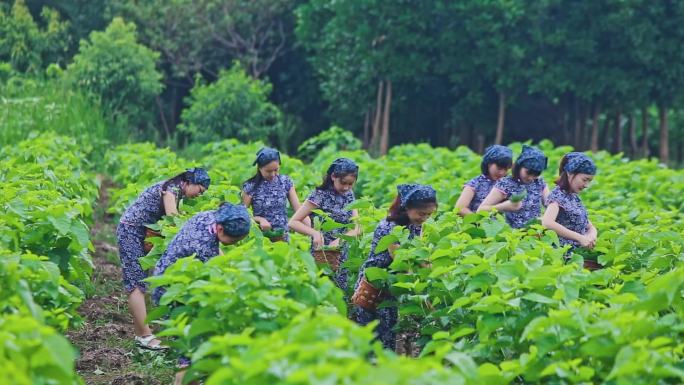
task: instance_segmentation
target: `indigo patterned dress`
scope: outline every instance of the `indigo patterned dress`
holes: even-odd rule
[[[398,320],[398,309],[396,306],[379,308],[375,311],[367,310],[358,306],[354,306],[353,319],[361,325],[366,325],[372,321],[378,319],[379,323],[375,330],[376,335],[386,349],[395,350],[396,342],[396,331],[393,330]],[[377,226],[374,232],[369,256],[360,268],[359,277],[356,283],[355,290],[364,276],[366,267],[373,267],[386,268],[391,264],[392,260],[389,250],[387,250],[377,253],[375,251],[377,245],[383,237],[391,233],[394,228],[398,224],[383,219]],[[409,237],[413,238],[421,235],[421,227],[412,225],[407,226],[410,234]]]
[[[279,175],[271,181],[263,180],[256,187],[254,182],[248,181],[243,184],[243,192],[252,198],[252,203],[253,215],[262,217],[269,221],[273,230],[280,229],[284,229],[284,236],[287,241],[288,237],[288,219],[287,210],[288,194],[293,186],[292,180],[287,175]]]
[[[549,204],[554,202],[558,204],[559,210],[556,220],[556,222],[570,230],[583,235],[587,234],[589,230],[589,224],[588,213],[579,196],[575,193],[569,193],[556,186],[547,199]],[[579,242],[559,236],[560,246],[571,245],[571,249],[580,246]]]
[[[165,214],[162,196],[163,185],[167,181],[163,181],[155,184],[143,191],[133,204],[126,209],[117,227],[117,234],[118,246],[121,263],[124,289],[130,294],[136,287],[145,293],[148,284],[142,280],[147,277],[147,272],[142,269],[138,260],[145,255],[144,244],[146,229],[145,225],[153,224],[160,220]],[[182,189],[180,184],[168,184],[165,191],[175,194],[177,205],[183,197]]]
[[[352,210],[345,210],[344,208],[355,200],[354,192],[350,190],[344,194],[339,194],[331,189],[322,190],[317,188],[306,199],[327,214],[334,221],[341,224],[351,224]],[[349,230],[341,228],[323,232],[324,244],[328,245],[336,239],[341,234],[343,234]],[[343,290],[347,289],[347,268],[340,268],[334,279],[338,287]],[[340,258],[340,266],[347,260],[348,248],[344,246]],[[312,226],[315,223],[313,219],[319,215],[311,213],[311,219]],[[313,250],[313,239],[312,241],[312,252]]]
[[[527,194],[523,200],[521,210],[515,211],[505,212],[505,218],[509,225],[514,228],[520,228],[524,227],[531,221],[540,217],[541,213],[541,208],[544,203],[543,192],[546,187],[546,184],[541,177],[540,177],[529,183],[525,184],[516,179],[511,176],[507,176],[496,182],[494,188],[505,194],[505,199],[509,199],[512,195],[521,193],[526,190]]]
[[[474,190],[474,195],[468,207],[472,212],[476,212],[479,207],[496,183],[496,181],[491,179],[486,176],[481,174],[467,182],[464,187],[468,187]]]
[[[158,261],[154,269],[153,276],[163,275],[167,268],[179,259],[193,255],[202,262],[205,262],[219,254],[219,241],[217,237],[215,210],[199,212],[188,220],[170,242],[167,249],[162,255]],[[152,296],[154,303],[158,304],[161,297],[165,291],[163,288],[159,287],[154,289]]]

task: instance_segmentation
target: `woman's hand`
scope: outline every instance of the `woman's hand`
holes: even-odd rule
[[[591,249],[593,248],[595,244],[595,239],[594,241],[591,237],[584,235],[580,237],[578,241],[583,248]]]
[[[272,226],[268,220],[261,218],[263,219],[259,220],[259,224],[262,231],[268,231],[272,229]]]
[[[340,243],[340,239],[338,238],[336,239],[329,244],[329,246],[334,247],[339,247]]]
[[[497,210],[510,212],[519,211],[522,207],[522,201],[514,202],[510,200],[507,200],[494,206]]]
[[[324,246],[324,238],[322,234],[322,233],[317,231],[312,237],[314,250],[319,249]]]
[[[509,211],[519,211],[522,207],[522,201],[515,202],[509,201],[510,206],[511,210]]]

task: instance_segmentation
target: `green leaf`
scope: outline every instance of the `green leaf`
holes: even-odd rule
[[[399,240],[397,236],[393,234],[389,234],[380,239],[376,245],[375,250],[376,253],[380,253],[385,251],[388,250],[389,246],[398,243]]]
[[[58,230],[59,234],[64,235],[68,234],[71,228],[71,219],[64,215],[58,217],[50,216],[50,214],[47,218],[50,223]]]
[[[484,230],[487,237],[494,237],[500,233],[504,229],[506,225],[504,222],[494,219],[485,221],[480,224]]]
[[[522,298],[529,301],[545,304],[554,304],[558,302],[556,301],[543,295],[536,293],[527,293],[529,294],[525,294]]]
[[[366,279],[372,283],[375,282],[388,280],[389,276],[389,272],[385,269],[376,267],[369,267],[365,269],[365,273]]]
[[[352,202],[346,206],[345,206],[344,210],[353,210],[364,209],[368,209],[372,207],[372,203],[368,200],[364,199],[357,199]]]

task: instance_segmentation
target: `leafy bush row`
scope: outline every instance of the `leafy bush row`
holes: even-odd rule
[[[61,333],[81,322],[76,309],[84,298],[84,291],[89,287],[92,264],[89,253],[92,249],[87,225],[91,217],[93,204],[98,194],[98,186],[92,174],[88,172],[84,154],[73,140],[47,133],[7,147],[0,149],[0,205],[4,213],[0,218],[0,284],[3,288],[0,295],[0,367],[13,384],[57,383],[81,383],[74,370],[75,350]]]
[[[360,163],[361,173],[356,188],[364,234],[350,244],[350,283],[368,252],[374,227],[384,215],[399,182],[430,183],[437,189],[441,207],[436,218],[424,225],[424,236],[410,242],[400,230],[390,236],[404,240],[389,271],[369,268],[368,274],[376,284],[384,284],[396,295],[401,329],[417,333],[423,349],[421,359],[405,362],[369,343],[368,329],[359,328],[340,318],[347,314],[337,290],[317,275],[303,239],[296,237],[291,244],[269,244],[255,229],[249,239],[206,264],[189,259],[180,261],[162,277],[151,279],[156,284],[170,285],[163,304],[173,303],[180,306],[158,308],[156,317],[166,316],[164,334],[176,337],[175,348],[195,360],[191,371],[213,383],[231,381],[249,383],[301,383],[327,380],[331,383],[373,383],[365,373],[406,373],[405,382],[450,378],[453,383],[528,384],[573,384],[594,383],[625,384],[676,383],[684,379],[683,306],[684,218],[684,173],[647,161],[631,162],[602,152],[595,155],[600,171],[593,185],[582,197],[600,234],[595,250],[564,263],[565,250],[552,247],[556,236],[537,225],[521,230],[510,229],[500,217],[459,217],[451,210],[464,182],[478,174],[480,157],[463,147],[452,151],[420,144],[394,147],[387,156],[372,160],[363,150],[341,152],[324,148],[309,165],[285,156],[282,171],[292,177],[302,198],[320,181],[320,176],[335,157],[348,156]],[[236,202],[240,184],[256,171],[251,163],[259,145],[226,141],[208,145],[201,163],[209,167],[214,183],[206,196],[184,205],[185,215],[160,222],[167,239],[155,239],[155,249],[147,262],[150,267],[189,214],[214,207],[221,199]],[[571,149],[540,144],[552,161],[544,177],[551,186],[560,157]],[[149,180],[120,178],[120,183],[131,183],[122,196],[131,199],[151,182],[167,175],[149,175]],[[596,257],[606,268],[592,273],[581,268],[582,257]],[[111,154],[127,154],[133,163],[149,162],[121,146]],[[322,342],[342,349],[328,354],[316,350]],[[378,366],[369,366],[368,353],[374,350]],[[151,158],[166,151],[150,148]],[[120,166],[130,167],[125,159]]]

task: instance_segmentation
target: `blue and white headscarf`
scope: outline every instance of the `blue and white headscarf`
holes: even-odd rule
[[[339,158],[332,162],[327,171],[327,174],[329,175],[336,174],[334,175],[351,174],[358,174],[359,167],[355,162],[350,159],[346,158]]]
[[[272,148],[266,147],[262,147],[256,154],[256,158],[253,164],[262,167],[273,161],[277,161],[280,162],[280,153],[276,150]]]
[[[494,145],[487,147],[482,158],[481,165],[486,166],[492,163],[503,162],[512,162],[513,154],[511,149],[505,146],[499,145]]]
[[[436,200],[436,191],[432,187],[428,185],[416,184],[401,184],[397,186],[397,189],[401,207],[406,207],[408,203],[414,202],[432,200]]]
[[[569,173],[575,174],[582,173],[582,174],[595,175],[597,171],[597,168],[593,160],[583,153],[579,152],[571,152],[565,155],[567,162],[565,165],[563,170]]]
[[[548,163],[548,158],[544,155],[542,151],[534,147],[526,145],[524,145],[521,153],[516,161],[516,164],[526,168],[531,171],[541,174],[547,167]]]
[[[241,237],[249,233],[251,225],[250,216],[244,205],[236,205],[226,202],[220,205],[216,212],[216,220],[223,228],[225,233],[232,237]]]
[[[188,179],[190,183],[200,185],[208,189],[211,183],[211,179],[207,172],[204,168],[192,168],[185,171],[189,173]]]

